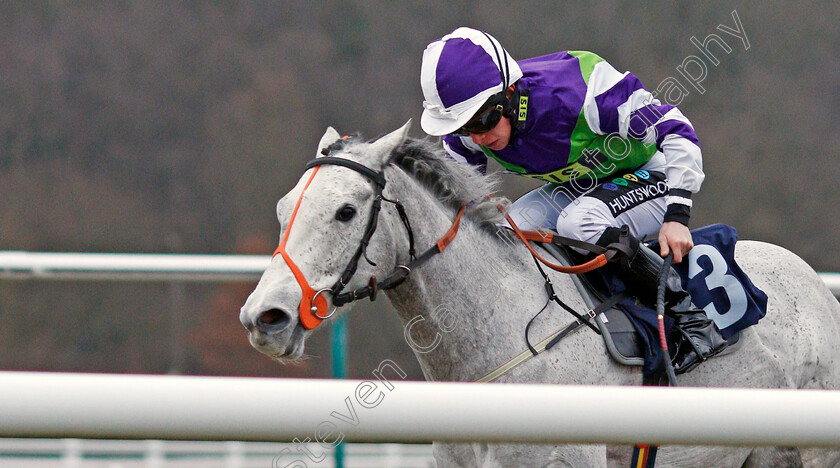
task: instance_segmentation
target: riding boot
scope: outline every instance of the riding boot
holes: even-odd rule
[[[673,360],[675,373],[680,374],[690,371],[702,362],[722,351],[728,344],[713,321],[706,316],[705,312],[692,304],[689,294],[683,289],[680,277],[674,269],[669,267],[666,272],[665,305],[666,313],[675,320],[672,334],[676,334],[677,350]],[[655,308],[659,277],[664,261],[661,256],[630,235],[626,225],[621,228],[609,227],[597,242],[601,247],[614,248],[620,252],[611,263],[616,266],[613,269],[629,290],[637,294],[641,302],[650,307]]]
[[[729,345],[714,322],[708,318],[703,310],[699,310],[691,302],[691,298],[687,295],[680,303],[670,307],[669,314],[675,321],[672,334],[676,333],[679,337],[677,351],[672,361],[675,373],[680,374],[688,372],[704,361],[724,350]]]

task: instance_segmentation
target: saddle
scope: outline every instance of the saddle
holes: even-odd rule
[[[639,305],[632,296],[628,297],[602,311],[594,317],[593,321],[600,331],[609,355],[619,364],[630,366],[643,366],[645,378],[656,378],[661,371],[662,355],[656,331],[651,329],[650,323],[655,323],[656,312],[644,306]],[[570,275],[589,310],[596,310],[606,302],[613,302],[614,292],[607,283],[615,280],[605,267],[585,273]],[[582,263],[588,258],[566,247],[548,243],[537,244],[559,263],[566,266]],[[733,353],[740,349],[740,332],[735,332],[728,338],[729,346],[715,357]],[[670,336],[670,319],[666,318],[666,336]],[[668,343],[672,356],[676,345],[672,341]],[[652,318],[652,322],[643,319],[645,315]]]

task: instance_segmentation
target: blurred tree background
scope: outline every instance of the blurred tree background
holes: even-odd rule
[[[793,250],[819,271],[840,271],[840,243],[837,239],[838,132],[832,130],[840,114],[840,4],[820,2],[711,1],[707,2],[547,1],[300,1],[242,2],[89,2],[37,1],[0,3],[0,250],[240,254],[270,254],[280,234],[274,215],[274,203],[295,184],[326,126],[371,137],[387,133],[411,118],[417,123],[421,112],[420,61],[425,44],[464,24],[491,32],[518,59],[564,50],[593,50],[621,70],[631,70],[652,90],[669,77],[680,81],[688,92],[679,107],[695,125],[703,148],[707,179],[693,209],[693,227],[722,221],[737,227],[741,238],[765,240]],[[317,333],[306,347],[312,358],[297,366],[280,366],[250,348],[237,313],[254,284],[198,284],[0,281],[0,369],[324,377],[329,375],[328,333]],[[357,307],[350,317],[350,377],[365,377],[382,359],[393,359],[415,379],[423,378],[386,300]],[[677,70],[691,54],[705,61],[708,73],[699,92]],[[692,36],[701,41],[716,33],[732,50],[708,46],[720,63],[714,66],[691,42]],[[513,198],[534,184],[509,176],[504,193]],[[718,29],[719,24],[736,30],[735,10],[749,44]],[[411,135],[424,136],[417,124]]]

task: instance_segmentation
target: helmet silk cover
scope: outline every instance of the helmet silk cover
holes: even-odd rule
[[[471,119],[489,97],[502,91],[522,77],[521,68],[495,38],[483,32],[470,28],[462,27],[428,45],[423,54],[421,70],[421,85],[424,97],[421,125],[425,132],[434,136],[446,135],[459,129]]]

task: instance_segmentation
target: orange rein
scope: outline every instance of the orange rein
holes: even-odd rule
[[[554,235],[550,233],[546,233],[535,231],[521,231],[516,225],[510,216],[506,213],[505,218],[511,226],[517,238],[521,240],[529,250],[533,256],[546,266],[556,271],[569,274],[578,274],[590,272],[607,264],[607,259],[605,254],[599,254],[593,259],[585,263],[574,266],[567,266],[551,263],[538,254],[528,241],[551,243]],[[504,206],[498,205],[499,210],[504,212]]]

